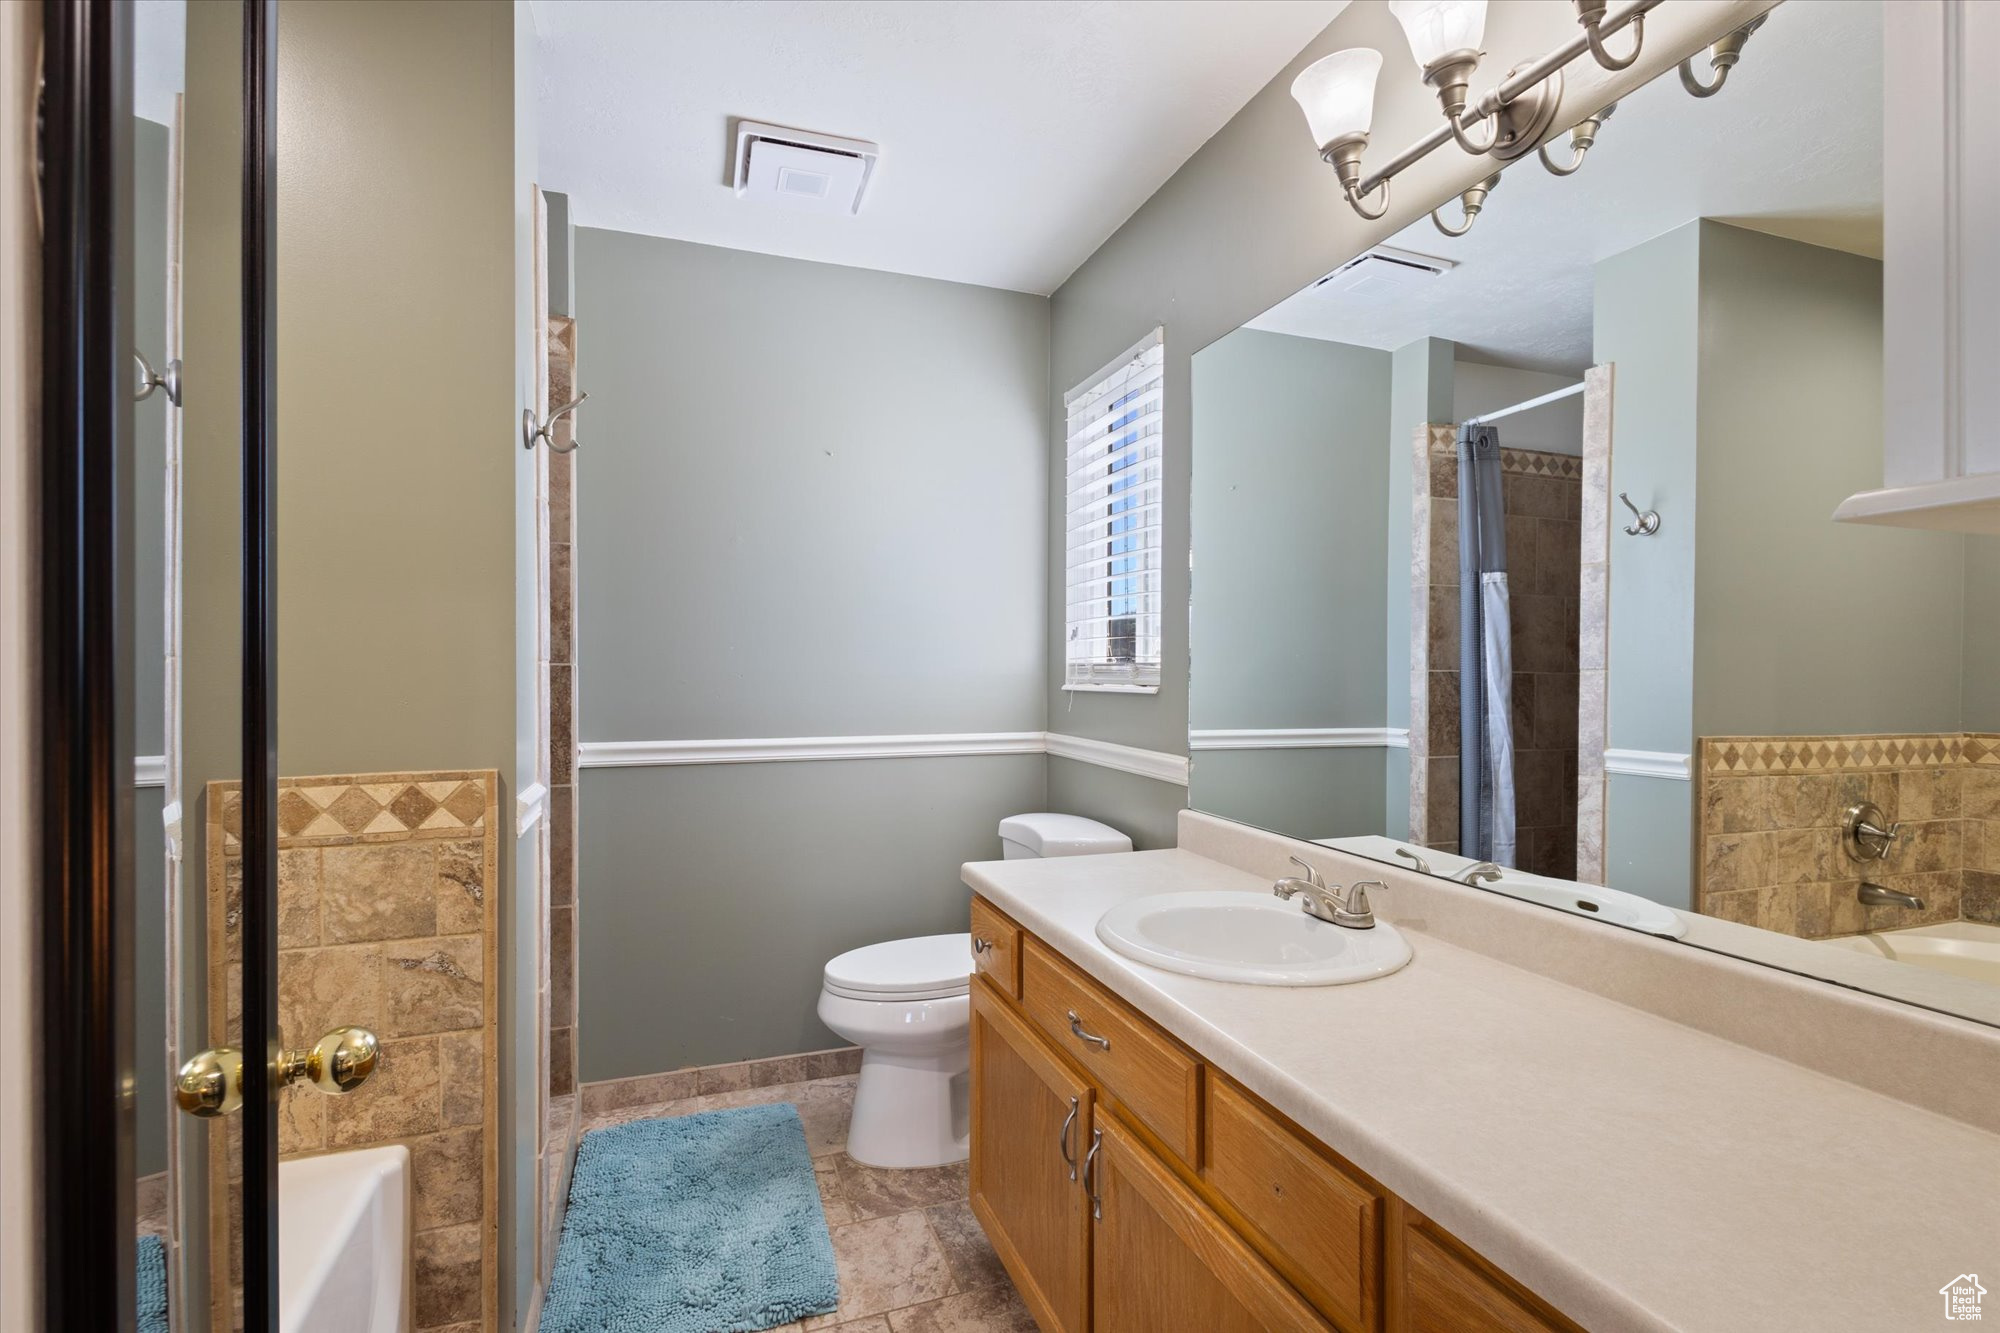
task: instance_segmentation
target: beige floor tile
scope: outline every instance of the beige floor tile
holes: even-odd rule
[[[949,1292],[951,1277],[944,1255],[921,1213],[907,1213],[896,1216],[860,1221],[832,1228],[831,1233],[840,1283],[840,1303],[834,1314],[806,1319],[807,1330],[834,1328],[859,1318],[936,1300]]]
[[[918,1306],[892,1311],[888,1317],[892,1333],[1036,1333],[1035,1322],[1012,1287],[986,1287]]]
[[[843,1199],[852,1207],[857,1218],[889,1216],[966,1198],[968,1194],[967,1164],[961,1163],[938,1167],[907,1169],[890,1169],[866,1166],[841,1153],[836,1159]]]
[[[944,1252],[954,1280],[954,1291],[961,1292],[997,1285],[1010,1285],[1010,1279],[965,1198],[961,1197],[951,1202],[927,1208],[925,1217]]]

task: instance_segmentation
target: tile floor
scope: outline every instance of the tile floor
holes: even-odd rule
[[[1035,1326],[969,1208],[965,1165],[917,1170],[886,1170],[857,1164],[843,1152],[856,1077],[847,1075],[587,1113],[583,1131],[636,1120],[787,1101],[799,1109],[814,1164],[839,1270],[841,1302],[835,1313],[784,1326],[777,1333],[812,1333],[829,1328],[846,1333],[1035,1333]]]

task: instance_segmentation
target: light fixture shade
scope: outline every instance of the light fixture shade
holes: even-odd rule
[[[1487,5],[1485,0],[1390,0],[1388,7],[1404,29],[1418,67],[1426,71],[1442,57],[1458,51],[1478,51],[1482,42]]]
[[[1375,90],[1383,57],[1379,51],[1366,47],[1341,50],[1317,60],[1296,76],[1290,91],[1303,110],[1317,147],[1323,151],[1335,140],[1355,134],[1367,134],[1371,124]]]

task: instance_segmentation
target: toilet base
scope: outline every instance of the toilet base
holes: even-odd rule
[[[923,1055],[887,1053],[865,1048],[854,1100],[847,1152],[857,1163],[875,1167],[908,1169],[952,1164],[966,1160],[969,1154],[969,1047],[961,1044],[955,1051]]]

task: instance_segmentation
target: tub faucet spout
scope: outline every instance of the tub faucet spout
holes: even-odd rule
[[[1863,882],[1859,887],[1858,896],[1861,903],[1871,905],[1897,905],[1920,911],[1926,906],[1922,898],[1911,894],[1895,890],[1870,882]]]

